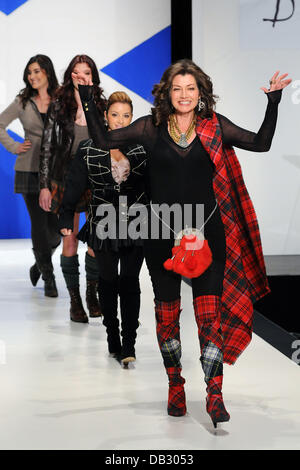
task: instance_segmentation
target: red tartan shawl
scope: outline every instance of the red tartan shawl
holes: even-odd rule
[[[223,145],[221,129],[215,112],[212,119],[197,119],[196,131],[204,147],[215,166],[213,185],[215,196],[218,203],[224,227],[226,240],[226,260],[223,287],[223,292],[221,300],[221,321],[224,343],[223,356],[226,363],[233,364],[250,342],[252,335],[253,311],[253,303],[270,291],[267,280],[258,224],[254,208],[244,182],[240,165],[233,148]]]

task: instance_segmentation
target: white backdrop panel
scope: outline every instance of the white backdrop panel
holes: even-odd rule
[[[170,45],[171,0],[84,0],[23,0],[0,0],[0,112],[10,104],[24,85],[22,78],[24,69],[29,58],[37,54],[46,54],[52,59],[60,83],[66,68],[72,58],[78,54],[86,54],[93,58],[99,70],[105,69],[108,73],[106,66],[112,63],[118,73],[112,77],[100,71],[101,82],[106,98],[115,90],[126,90],[133,100],[135,119],[150,112],[151,104],[145,99],[151,96],[151,86],[160,79],[163,69],[169,65],[171,56]],[[10,154],[0,144],[0,238],[19,238],[30,236],[29,218],[22,197],[18,195],[13,195],[13,182],[14,176],[13,165],[16,157]],[[13,121],[7,129],[23,137],[23,129],[18,121]],[[124,79],[124,69],[130,78],[130,83]],[[130,91],[126,86],[131,86]]]
[[[223,114],[240,126],[257,132],[263,119],[267,100],[260,88],[268,85],[268,81],[276,70],[289,73],[294,85],[285,90],[279,108],[278,123],[271,150],[267,153],[255,154],[237,149],[237,154],[241,162],[246,183],[255,205],[261,230],[264,251],[265,255],[288,254],[300,254],[300,183],[299,114],[300,110],[299,95],[300,63],[299,59],[300,39],[300,1],[295,2],[295,14],[287,21],[277,22],[274,28],[271,23],[262,18],[274,18],[277,2],[270,0],[193,0],[193,58],[213,79],[215,93],[220,96],[216,110]],[[286,18],[292,11],[292,1],[282,0],[279,6],[278,18]]]
[[[67,65],[76,54],[84,53],[92,57],[100,69],[160,31],[170,25],[170,0],[123,0],[29,0],[8,16],[0,11],[0,39],[2,46],[0,50],[0,61],[4,66],[0,68],[0,112],[13,100],[17,93],[24,85],[22,79],[24,68],[29,58],[38,53],[47,54],[53,61],[60,82]],[[149,112],[149,103],[145,102],[143,107],[139,101],[137,116]],[[17,121],[11,125],[10,129],[22,135],[21,127]],[[106,96],[117,89],[109,86],[105,91]]]

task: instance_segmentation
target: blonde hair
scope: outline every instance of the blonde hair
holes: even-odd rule
[[[106,110],[108,111],[111,105],[112,105],[115,103],[125,103],[129,104],[131,108],[131,112],[133,112],[133,106],[132,101],[129,96],[125,92],[121,91],[116,91],[110,95],[108,99],[107,106]]]

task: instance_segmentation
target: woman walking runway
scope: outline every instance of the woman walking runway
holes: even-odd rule
[[[153,92],[155,99],[152,115],[142,117],[126,128],[105,133],[94,107],[91,86],[78,86],[90,133],[97,147],[109,149],[137,142],[144,146],[149,156],[149,178],[152,204],[180,205],[191,204],[193,229],[201,230],[203,224],[197,225],[197,207],[204,205],[204,232],[212,252],[213,262],[202,275],[192,278],[193,303],[201,350],[201,361],[207,386],[206,408],[215,426],[220,422],[228,421],[230,416],[225,407],[222,395],[223,363],[233,364],[251,340],[252,328],[253,303],[269,291],[267,281],[258,226],[254,209],[243,180],[241,169],[233,149],[235,147],[255,152],[267,152],[270,148],[276,125],[278,106],[282,90],[292,81],[275,73],[271,80],[269,89],[264,88],[268,102],[262,125],[256,134],[236,126],[228,118],[214,112],[215,100],[211,81],[206,73],[190,60],[182,60],[172,65],[165,71],[159,84],[155,86]],[[186,413],[186,404],[184,388],[185,381],[181,374],[180,311],[180,292],[181,276],[164,268],[164,262],[171,256],[175,235],[167,239],[149,239],[145,241],[145,255],[154,290],[158,341],[169,382],[168,414],[179,417]],[[172,230],[175,226],[163,220]],[[78,83],[91,84],[84,80]]]

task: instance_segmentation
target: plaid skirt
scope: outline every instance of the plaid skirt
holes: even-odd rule
[[[17,171],[15,172],[14,185],[14,193],[29,194],[38,194],[39,192],[39,176],[38,172],[28,172]]]
[[[58,213],[62,203],[64,192],[64,187],[63,183],[52,180],[51,183],[51,191],[52,199],[51,212]],[[91,197],[91,192],[88,188],[82,195],[76,206],[75,211],[76,213],[87,212],[89,202]]]

